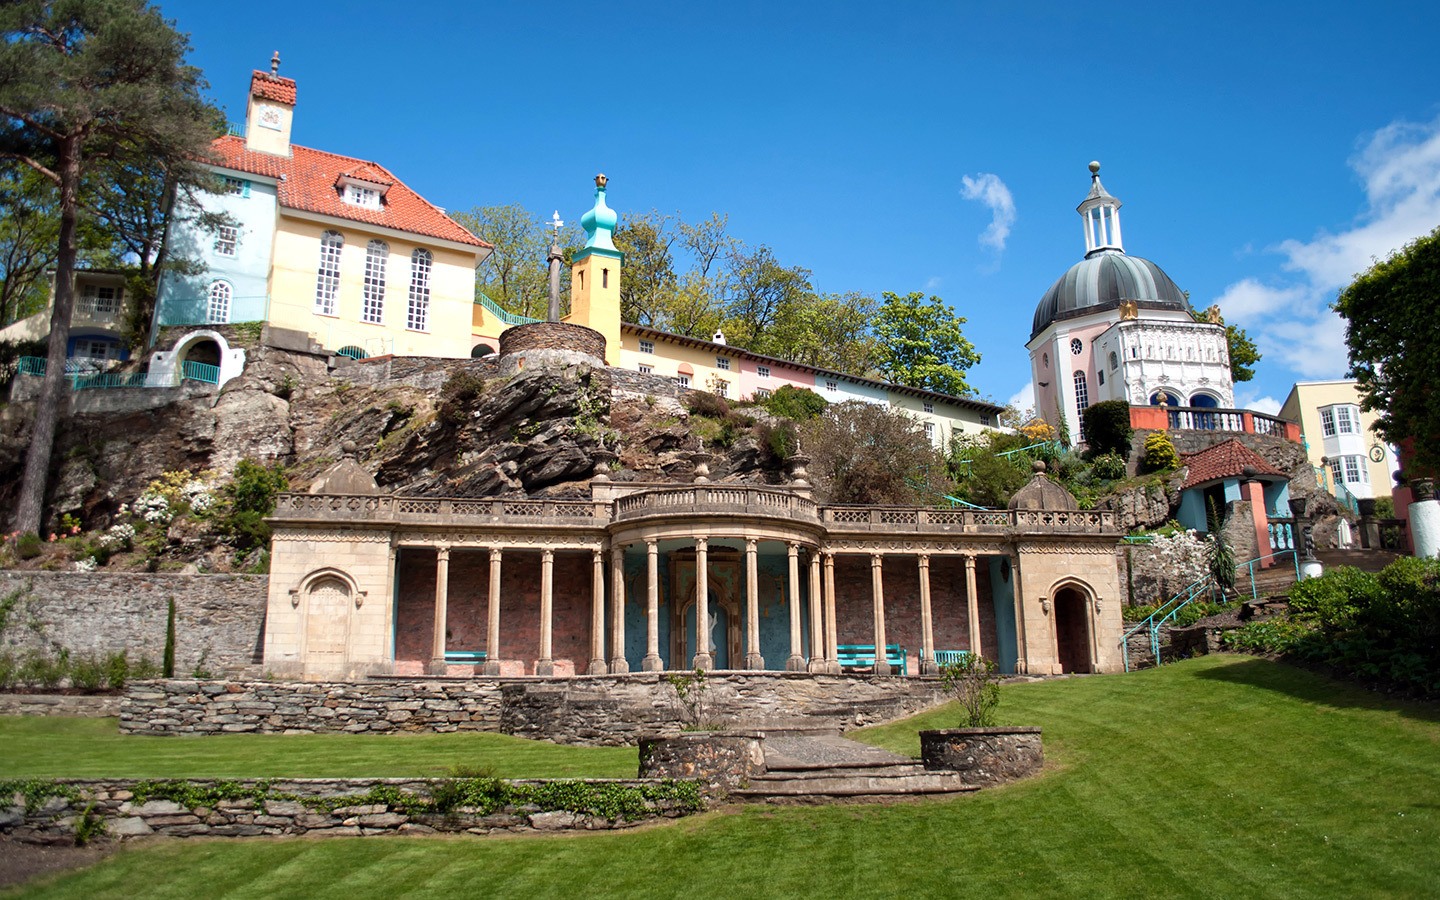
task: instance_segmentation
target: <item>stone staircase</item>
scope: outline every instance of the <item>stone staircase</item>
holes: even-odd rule
[[[840,802],[873,802],[922,797],[950,797],[979,789],[963,782],[957,773],[927,770],[916,760],[840,737],[838,732],[813,730],[767,731],[764,745],[765,773],[752,776],[747,786],[731,793],[731,798],[749,802],[812,804]]]
[[[1402,555],[1392,551],[1376,549],[1358,549],[1336,550],[1316,550],[1316,556],[1327,570],[1340,566],[1352,566],[1368,572],[1378,572]]]

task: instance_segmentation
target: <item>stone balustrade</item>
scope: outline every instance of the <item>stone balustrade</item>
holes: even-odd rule
[[[348,522],[441,527],[453,525],[531,524],[596,526],[609,523],[611,503],[595,501],[539,500],[504,498],[467,499],[459,498],[418,498],[383,495],[335,495],[281,494],[273,518],[280,522]]]
[[[1114,514],[1108,511],[935,509],[906,507],[836,506],[821,509],[822,521],[831,533],[871,532],[932,534],[955,533],[1002,533],[1018,531],[1052,531],[1070,533],[1100,534],[1115,531]]]
[[[651,516],[672,514],[730,514],[815,522],[819,520],[818,509],[814,501],[790,491],[743,486],[719,485],[695,485],[682,488],[642,492],[621,497],[615,503],[615,517],[618,522]]]

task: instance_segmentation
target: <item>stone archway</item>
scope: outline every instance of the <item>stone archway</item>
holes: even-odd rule
[[[1052,612],[1056,645],[1056,660],[1062,673],[1088,673],[1094,671],[1094,659],[1091,651],[1093,625],[1089,613],[1090,603],[1088,593],[1076,584],[1065,584],[1056,589],[1052,601]]]
[[[303,615],[304,677],[311,680],[346,677],[349,667],[349,633],[356,594],[352,584],[337,572],[321,571],[309,579],[296,598],[304,606]]]

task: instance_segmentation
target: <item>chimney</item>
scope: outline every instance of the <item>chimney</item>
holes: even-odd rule
[[[277,50],[272,57],[269,72],[255,70],[252,75],[247,107],[245,136],[247,150],[289,157],[292,120],[297,95],[296,80],[279,76],[280,56]]]

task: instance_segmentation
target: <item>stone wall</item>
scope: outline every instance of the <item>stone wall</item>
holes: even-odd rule
[[[766,771],[763,745],[765,734],[757,731],[729,731],[725,732],[700,732],[662,737],[645,737],[640,740],[640,777],[701,781],[706,794],[722,796],[737,788],[747,785],[751,778]]]
[[[538,322],[513,327],[506,330],[500,335],[500,355],[504,356],[538,350],[576,351],[603,361],[605,357],[606,340],[603,334],[587,327],[563,322]]]
[[[920,732],[922,761],[926,769],[956,771],[966,783],[981,786],[991,786],[1021,779],[1038,773],[1044,765],[1041,729],[1037,727],[993,727],[989,728],[963,728]]]
[[[389,788],[425,801],[436,783],[426,779],[374,779],[281,779],[226,782],[222,792],[237,799],[185,802],[167,799],[136,800],[136,792],[147,786],[134,780],[59,780],[27,807],[23,794],[0,796],[0,835],[31,842],[75,840],[77,825],[88,816],[92,825],[103,823],[104,837],[123,838],[157,834],[175,837],[249,837],[291,835],[354,836],[464,832],[475,834],[624,828],[661,817],[673,818],[695,811],[694,805],[678,798],[645,799],[645,811],[625,820],[570,810],[543,810],[536,804],[511,804],[487,815],[463,808],[445,813],[417,812],[407,805],[372,801],[374,788]],[[659,786],[656,780],[589,779],[582,782],[596,786],[619,785],[645,789]],[[216,791],[218,782],[199,780],[169,785],[190,790],[192,796]],[[514,786],[537,785],[537,781],[510,781]],[[183,791],[167,791],[173,797]]]
[[[479,678],[412,681],[384,677],[360,683],[151,681],[131,685],[121,709],[120,731],[140,734],[447,731],[495,731],[574,745],[635,745],[644,734],[679,733],[689,714],[660,674],[640,674],[562,679]],[[790,725],[847,729],[891,720],[927,709],[945,700],[936,679],[827,676],[780,673],[713,674],[706,679],[703,719],[710,724],[745,727]]]
[[[0,597],[21,592],[0,633],[0,648],[13,651],[66,649],[73,654],[104,654],[127,651],[132,659],[147,658],[159,665],[164,653],[168,601],[173,598],[176,606],[176,672],[189,673],[199,669],[218,674],[256,676],[262,672],[261,648],[268,583],[267,576],[0,571]]]
[[[455,372],[467,372],[486,379],[498,376],[499,364],[495,357],[459,360],[424,357],[405,357],[384,356],[352,361],[337,356],[333,378],[371,387],[401,384],[428,391],[438,391]]]
[[[29,716],[111,717],[119,716],[122,698],[119,694],[99,695],[25,694],[0,694],[0,716],[24,715]]]

